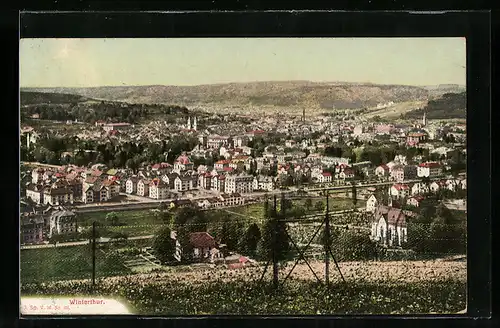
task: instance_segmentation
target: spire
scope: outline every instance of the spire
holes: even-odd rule
[[[191,129],[191,119],[189,116],[187,122],[187,127],[185,128],[190,129]]]
[[[193,128],[196,132],[197,128],[197,120],[196,115],[194,118]]]

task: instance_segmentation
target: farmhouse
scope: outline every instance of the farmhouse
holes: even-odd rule
[[[194,259],[209,261],[213,261],[216,253],[218,258],[223,255],[218,252],[214,251],[218,249],[218,244],[212,236],[206,232],[196,232],[190,234],[189,238],[189,242],[193,249],[193,255]]]

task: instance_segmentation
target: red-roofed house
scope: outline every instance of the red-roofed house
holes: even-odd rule
[[[212,250],[218,250],[218,245],[214,238],[210,234],[206,232],[196,232],[190,234],[189,238],[189,242],[193,249],[193,256],[195,259],[206,260],[211,260],[212,254],[217,253]]]
[[[338,175],[338,177],[341,179],[350,179],[354,178],[355,175],[354,170],[353,170],[349,168],[344,168]]]
[[[430,191],[435,193],[439,191],[441,189],[446,189],[447,187],[446,180],[441,180],[437,181],[433,181],[429,186]]]
[[[188,170],[192,170],[194,165],[190,158],[189,158],[185,152],[178,157],[174,163],[174,171],[179,172]]]
[[[229,164],[232,162],[229,160],[220,160],[214,163],[214,169],[218,170],[222,170],[226,167],[229,167]]]
[[[409,198],[407,202],[408,204],[409,205],[417,207],[420,207],[421,203],[425,198],[423,196],[417,195]]]
[[[380,177],[385,177],[389,176],[390,172],[390,170],[388,166],[384,164],[383,164],[379,166],[375,169],[375,174]]]
[[[442,174],[442,168],[440,164],[436,162],[425,162],[418,165],[417,173],[418,177],[430,177],[430,178],[438,176]]]
[[[389,195],[396,198],[404,198],[408,196],[410,191],[410,189],[408,185],[404,184],[395,184],[389,188]]]
[[[318,182],[321,183],[327,183],[332,181],[332,174],[329,172],[322,172],[318,177]]]
[[[409,133],[406,138],[406,141],[407,145],[411,146],[415,146],[422,142],[424,142],[426,139],[427,135],[423,133]]]
[[[224,167],[223,170],[225,172],[230,173],[234,171],[235,169],[232,167]]]

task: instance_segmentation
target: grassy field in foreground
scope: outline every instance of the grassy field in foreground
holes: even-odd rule
[[[20,256],[20,264],[21,268],[20,277],[21,283],[42,282],[47,281],[77,279],[90,279],[92,274],[92,253],[89,245],[35,249],[22,250]],[[100,276],[112,273],[117,274],[125,274],[131,272],[123,266],[123,259],[113,256],[107,256],[101,251],[96,251],[96,275]]]
[[[263,315],[270,314],[293,315],[344,314],[451,314],[464,310],[466,306],[466,282],[448,278],[437,281],[414,282],[410,284],[394,280],[388,280],[384,282],[370,282],[334,283],[328,288],[315,282],[296,280],[289,282],[285,287],[275,291],[270,288],[269,282],[252,282],[241,280],[226,282],[206,282],[195,284],[184,281],[138,280],[131,277],[118,283],[100,283],[92,295],[96,296],[125,298],[137,310],[137,314],[148,315]],[[21,295],[51,294],[68,295],[78,294],[91,295],[91,285],[87,282],[71,282],[73,283],[35,284],[22,286]]]

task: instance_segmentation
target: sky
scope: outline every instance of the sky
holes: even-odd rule
[[[103,39],[20,39],[20,87],[76,87],[154,85],[193,85],[238,82],[304,80],[323,82],[367,82],[379,84],[427,85],[448,84],[466,85],[466,38],[172,38],[150,39]]]

